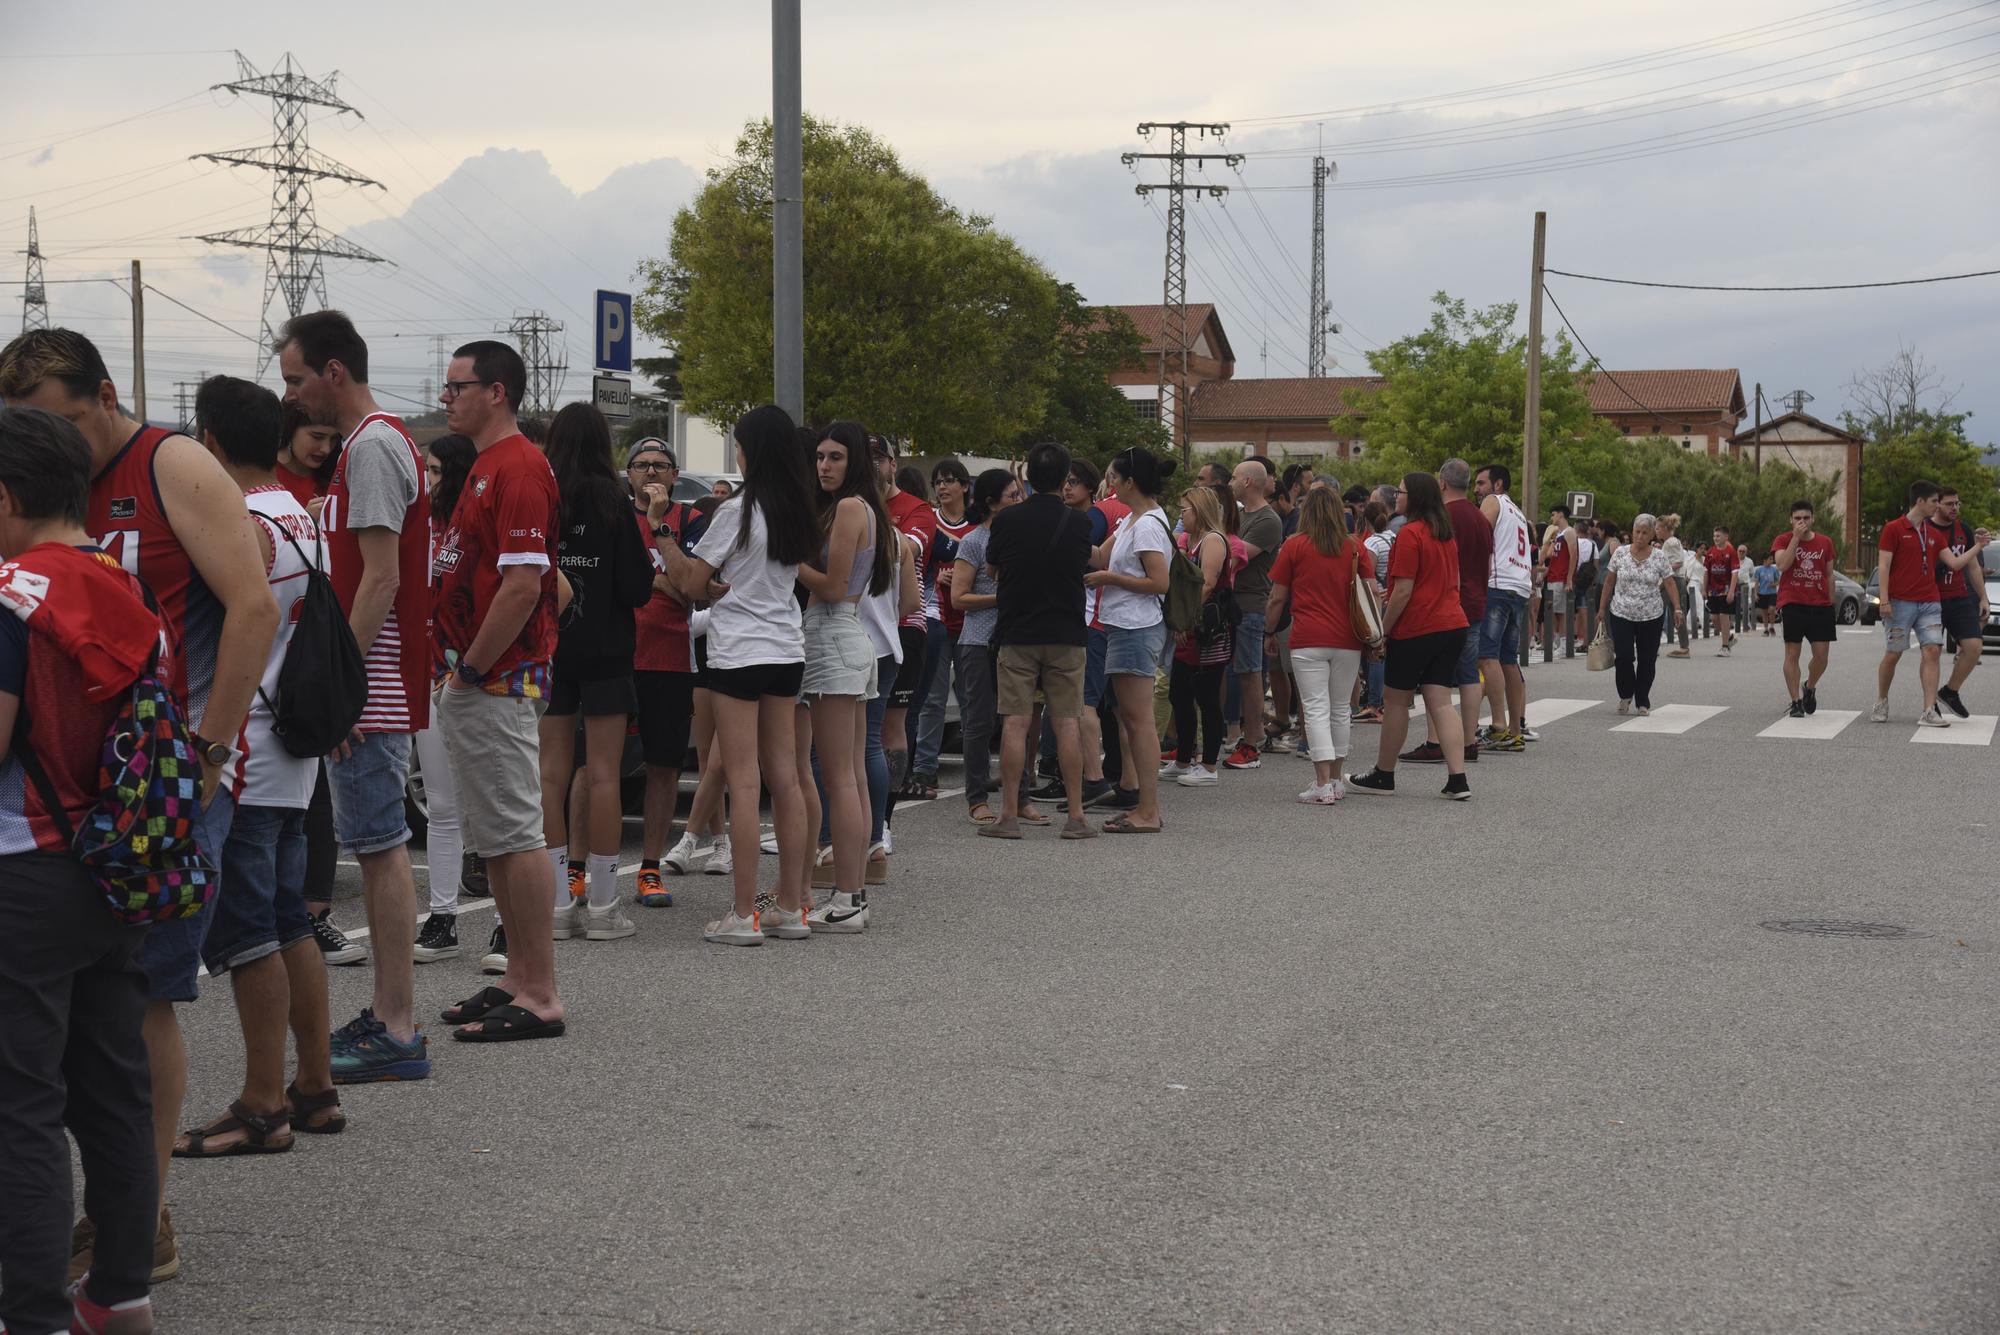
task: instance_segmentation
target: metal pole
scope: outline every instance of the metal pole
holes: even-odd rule
[[[130,273],[133,332],[133,365],[132,392],[135,415],[143,424],[147,418],[144,343],[143,287],[140,261],[132,260]]]
[[[801,24],[799,0],[772,0],[774,172],[774,272],[773,307],[774,401],[800,423],[805,420],[803,325],[803,234]]]
[[[1755,384],[1755,424],[1753,428],[1754,450],[1754,471],[1761,474],[1762,445],[1761,431],[1763,422],[1763,399],[1760,381]]]
[[[1531,517],[1542,513],[1539,502],[1542,321],[1546,212],[1535,213],[1526,369],[1526,393],[1522,497],[1526,514]]]

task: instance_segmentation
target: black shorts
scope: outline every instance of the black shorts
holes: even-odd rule
[[[1776,594],[1759,593],[1756,598],[1756,607],[1761,610],[1767,610],[1776,606]]]
[[[1942,623],[1949,641],[1982,643],[1983,628],[1979,612],[1979,605],[1976,596],[1943,600],[1940,605]]]
[[[696,689],[710,689],[709,674],[707,659],[706,636],[692,637],[694,672],[694,685]]]
[[[639,671],[634,674],[638,720],[644,763],[656,767],[678,769],[684,764],[691,732],[695,678],[693,673],[662,671]]]
[[[754,664],[738,668],[709,667],[707,687],[714,692],[741,701],[755,701],[767,696],[797,698],[803,685],[803,661],[798,662]]]
[[[632,676],[628,675],[590,680],[578,680],[573,675],[556,673],[546,715],[559,717],[580,714],[586,717],[622,716],[634,713],[637,703]]]
[[[1829,643],[1837,638],[1835,609],[1830,605],[1818,605],[1796,603],[1786,605],[1781,610],[1784,641],[1789,644],[1802,642]]]
[[[926,629],[898,626],[898,634],[902,656],[888,697],[888,709],[907,709],[912,705],[924,665],[927,637]]]
[[[1449,688],[1456,684],[1457,668],[1467,632],[1464,627],[1401,639],[1391,638],[1387,644],[1383,682],[1389,689],[1415,691],[1426,685]]]
[[[1712,615],[1733,616],[1736,610],[1736,600],[1727,595],[1711,594],[1706,597],[1706,609]]]

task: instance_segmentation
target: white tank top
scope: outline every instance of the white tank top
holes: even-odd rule
[[[1495,493],[1499,504],[1499,513],[1494,525],[1494,542],[1489,587],[1501,589],[1526,597],[1532,593],[1532,558],[1530,532],[1524,515],[1505,493]]]
[[[273,732],[273,716],[265,698],[277,699],[278,675],[284,663],[307,587],[307,566],[299,552],[324,571],[327,558],[319,530],[308,513],[285,487],[274,485],[246,492],[245,501],[250,513],[272,543],[273,554],[266,576],[281,616],[257,695],[253,698],[236,746],[243,754],[235,763],[236,777],[241,787],[236,799],[240,805],[304,809],[309,806],[318,774],[315,759],[293,757]],[[298,544],[298,551],[286,540],[287,534]]]

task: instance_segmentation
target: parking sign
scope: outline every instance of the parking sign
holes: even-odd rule
[[[632,301],[630,294],[598,290],[596,296],[595,369],[629,374],[632,369]]]

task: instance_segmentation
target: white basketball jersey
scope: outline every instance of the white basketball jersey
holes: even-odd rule
[[[304,808],[310,805],[318,769],[315,759],[293,757],[272,730],[274,719],[266,698],[276,700],[279,672],[284,664],[307,585],[307,559],[322,571],[327,567],[324,546],[315,521],[286,488],[275,485],[253,489],[244,498],[253,519],[262,527],[275,549],[266,577],[279,610],[279,624],[257,694],[253,698],[236,746],[243,753],[235,763],[239,804],[269,807]]]
[[[1494,542],[1489,587],[1503,589],[1526,598],[1532,593],[1532,557],[1529,527],[1521,510],[1503,493],[1495,493],[1499,504],[1499,513],[1494,525]]]

